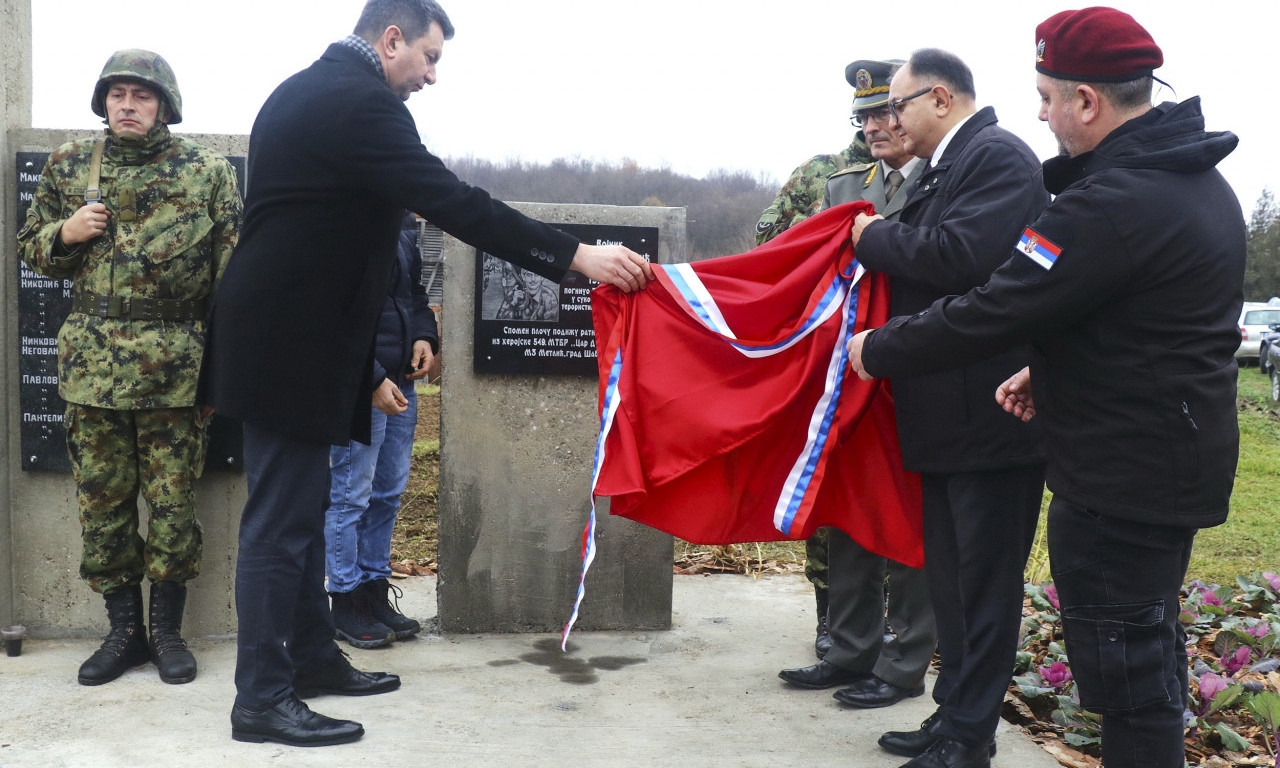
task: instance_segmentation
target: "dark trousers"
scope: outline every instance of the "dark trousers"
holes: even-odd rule
[[[919,684],[927,669],[936,645],[936,629],[925,573],[868,551],[841,530],[833,528],[829,530],[829,625],[833,645],[823,660],[850,671],[868,673],[901,688],[911,688]],[[884,642],[886,603],[888,620],[894,632],[893,640]],[[889,590],[886,602],[886,577]]]
[[[1184,764],[1184,708],[1188,694],[1188,665],[1183,628],[1178,620],[1180,591],[1187,569],[1196,529],[1134,522],[1098,514],[1082,506],[1055,497],[1050,506],[1048,530],[1051,568],[1061,605],[1067,653],[1083,708],[1103,715],[1103,761],[1107,768],[1181,768]]]
[[[1043,491],[1044,465],[1036,464],[992,471],[922,475],[925,569],[936,619],[941,669],[932,694],[941,712],[940,733],[968,744],[985,744],[996,731],[1005,692],[1013,672],[1023,605],[1023,571],[1034,537]]]
[[[238,624],[236,673],[237,705],[253,710],[268,708],[293,693],[294,670],[324,663],[340,654],[324,583],[325,552],[324,525],[329,492],[329,444],[290,437],[246,423],[244,427],[244,451],[248,496],[241,520],[235,589]]]

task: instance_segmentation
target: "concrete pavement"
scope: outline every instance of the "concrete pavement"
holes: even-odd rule
[[[906,761],[879,750],[874,741],[883,730],[913,728],[934,709],[928,694],[882,710],[850,710],[835,703],[829,691],[796,691],[775,678],[781,668],[812,664],[812,598],[808,583],[799,575],[751,577],[718,575],[675,577],[673,627],[670,631],[574,633],[568,655],[558,651],[558,635],[429,635],[373,651],[348,650],[356,667],[397,672],[405,682],[395,693],[363,698],[319,697],[308,702],[318,712],[362,721],[367,735],[355,744],[311,749],[237,743],[230,739],[229,712],[233,696],[234,643],[231,637],[205,638],[191,643],[201,669],[195,682],[178,686],[162,684],[150,664],[98,688],[77,685],[76,670],[99,642],[84,640],[27,640],[21,658],[0,657],[0,766],[7,768],[109,768],[273,766],[437,765],[453,768],[571,766],[631,768],[725,766],[736,768],[895,768]],[[1001,723],[995,768],[1054,768],[1058,763],[1013,726]],[[409,615],[422,618],[435,615],[435,578],[419,577],[396,582],[406,591],[400,607]]]

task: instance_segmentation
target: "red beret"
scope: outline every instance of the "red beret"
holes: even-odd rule
[[[1036,27],[1037,51],[1036,71],[1057,79],[1102,82],[1124,82],[1151,75],[1154,69],[1164,64],[1162,52],[1148,32],[1130,15],[1109,7],[1092,7],[1079,10],[1061,11]]]

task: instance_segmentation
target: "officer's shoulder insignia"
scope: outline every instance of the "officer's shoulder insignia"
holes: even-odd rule
[[[832,177],[854,173],[864,173],[871,169],[877,164],[874,160],[873,162],[857,164],[852,165],[833,174]]]

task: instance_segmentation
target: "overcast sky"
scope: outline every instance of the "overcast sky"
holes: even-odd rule
[[[1040,0],[920,0],[898,4],[819,0],[647,0],[638,3],[601,0],[441,0],[458,30],[438,68],[439,82],[408,101],[426,146],[439,155],[539,161],[571,156],[616,162],[626,158],[696,176],[715,169],[742,170],[780,184],[795,166],[814,154],[836,152],[853,136],[847,120],[853,91],[843,78],[844,65],[856,58],[905,58],[915,47],[938,46],[957,52],[974,70],[979,104],[995,106],[1002,125],[1024,138],[1043,159],[1056,151],[1047,127],[1037,121],[1034,82],[1034,26],[1058,10],[1083,4]],[[328,43],[350,32],[364,0],[170,2],[152,11],[129,11],[103,0],[33,0],[34,125],[46,128],[93,128],[99,124],[88,108],[92,86],[107,56],[117,48],[142,47],[161,52],[175,68],[183,94],[185,120],[178,128],[188,132],[248,133],[261,102],[281,80],[315,60]],[[1239,148],[1219,167],[1237,190],[1247,217],[1264,185],[1280,192],[1280,102],[1271,97],[1280,15],[1279,0],[1129,0],[1118,5],[1147,27],[1165,53],[1166,65],[1155,73],[1175,87],[1177,100],[1201,95],[1209,130],[1233,130],[1241,139]],[[883,25],[892,11],[903,18],[895,29]]]

